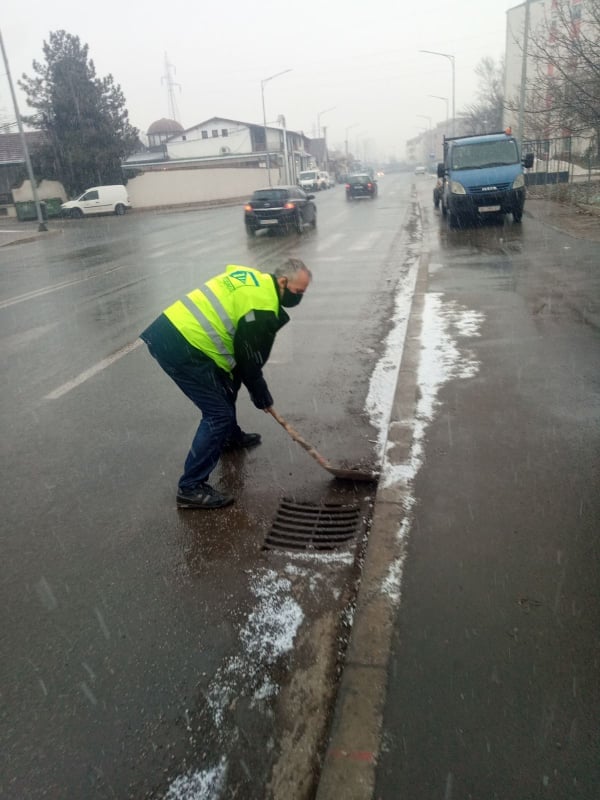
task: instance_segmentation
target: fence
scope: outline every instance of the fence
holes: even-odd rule
[[[600,165],[596,152],[596,145],[594,137],[575,137],[570,136],[543,139],[527,140],[523,141],[523,154],[533,152],[535,157],[533,169],[527,171],[526,180],[530,195],[559,200],[564,202],[600,205]]]

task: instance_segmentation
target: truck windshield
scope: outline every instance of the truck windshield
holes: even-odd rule
[[[518,152],[515,139],[489,142],[477,142],[452,147],[451,168],[456,170],[473,169],[507,165],[519,163]]]
[[[302,179],[306,179],[307,180],[316,178],[316,172],[312,171],[308,172],[301,172],[299,176],[301,180]]]

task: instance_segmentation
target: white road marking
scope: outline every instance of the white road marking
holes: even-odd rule
[[[73,278],[59,283],[52,286],[40,288],[0,302],[0,309],[6,308],[35,298],[40,297],[66,287],[72,285],[94,279],[103,277],[118,270],[123,269],[126,265],[122,265],[113,268],[101,273],[97,273],[84,277]]]
[[[317,246],[317,251],[325,250],[331,247],[336,244],[340,239],[344,238],[344,233],[335,233],[319,239]]]
[[[353,251],[363,251],[372,248],[375,243],[380,237],[382,233],[375,231],[370,233],[366,236],[361,238],[361,240],[356,244],[348,248]]]
[[[141,346],[143,342],[140,338],[125,346],[111,355],[84,371],[80,375],[64,384],[48,394],[43,398],[46,400],[56,400],[117,361],[125,355]]]

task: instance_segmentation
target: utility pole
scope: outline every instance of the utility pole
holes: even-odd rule
[[[175,74],[176,70],[175,66],[169,63],[167,54],[165,51],[165,74],[162,79],[167,84],[168,102],[168,111],[170,118],[178,122],[180,122],[178,110],[174,93],[174,87],[177,86],[181,89],[181,85],[173,80],[172,73]]]
[[[16,97],[9,67],[8,60],[4,46],[2,35],[0,30],[0,49],[1,49],[7,77],[11,94],[16,118],[22,143],[28,175],[31,186],[36,208],[36,213],[38,221],[38,231],[42,232],[48,230],[47,226],[44,222],[36,184],[34,178],[28,148]]]
[[[525,16],[522,55],[520,96],[519,104],[518,127],[518,135],[519,147],[521,154],[523,147],[524,119],[524,108],[526,96],[526,91],[525,93],[527,74],[527,54],[530,18],[530,0],[526,0],[525,5]]]
[[[260,84],[261,88],[262,109],[263,115],[263,125],[265,141],[266,159],[266,165],[268,176],[269,187],[272,186],[270,163],[270,156],[268,142],[268,134],[264,89],[265,85],[270,81],[282,75],[292,71],[292,69],[290,68],[277,73],[261,80]]]
[[[282,126],[283,132],[284,161],[285,163],[285,179],[286,185],[290,185],[290,177],[289,160],[287,142],[287,133],[285,115],[279,115],[278,120],[279,124]]]

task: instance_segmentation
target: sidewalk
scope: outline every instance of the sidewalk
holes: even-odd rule
[[[35,221],[20,222],[17,218],[5,218],[0,221],[0,247],[17,244],[23,244],[47,237],[62,233],[62,220],[51,220],[45,223],[48,227],[48,231],[39,231],[39,223]]]
[[[484,330],[472,347],[480,367],[477,375],[466,381],[452,380],[440,391],[441,406],[426,432],[425,459],[412,488],[398,480],[393,488],[379,487],[367,553],[328,746],[316,796],[317,800],[493,800],[590,800],[600,788],[600,685],[597,668],[600,658],[600,571],[598,558],[600,446],[600,336],[592,323],[570,312],[569,285],[577,268],[571,239],[555,239],[558,230],[582,240],[588,263],[593,241],[600,241],[600,217],[546,201],[528,201],[526,214],[544,220],[548,251],[558,263],[552,282],[564,292],[553,310],[533,301],[535,291],[550,295],[543,252],[531,261],[519,287],[508,290],[498,276],[468,270],[458,256],[450,269],[430,272],[427,253],[422,257],[388,438],[395,464],[410,463],[412,434],[406,421],[414,418],[418,394],[416,371],[419,363],[425,294],[432,291],[484,314]],[[586,281],[592,306],[600,304],[600,280],[583,266],[577,278]],[[392,581],[391,566],[401,578],[402,603]]]

